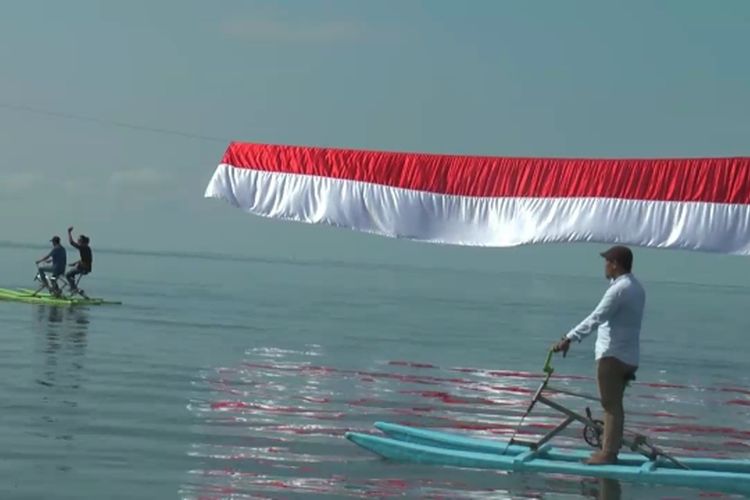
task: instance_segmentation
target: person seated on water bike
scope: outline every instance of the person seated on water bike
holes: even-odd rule
[[[65,275],[70,287],[71,292],[74,293],[78,291],[75,278],[79,274],[82,276],[91,272],[92,268],[92,251],[89,245],[90,239],[83,234],[79,235],[77,242],[74,241],[72,233],[74,227],[68,227],[68,233],[69,243],[75,248],[79,250],[80,260],[70,264],[71,270]]]
[[[53,247],[48,254],[36,261],[38,268],[38,277],[44,286],[50,289],[55,296],[61,294],[58,285],[57,287],[56,279],[64,273],[66,265],[66,250],[60,243],[60,237],[54,236],[51,240]],[[46,275],[48,271],[55,279],[51,288]],[[52,261],[52,265],[43,266],[39,266],[40,263]]]

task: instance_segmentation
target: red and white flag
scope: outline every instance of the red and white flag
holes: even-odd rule
[[[231,142],[207,187],[205,197],[220,198],[245,211],[261,216],[312,223],[321,223],[391,237],[445,244],[498,247],[557,242],[596,242],[750,255],[750,157],[667,159],[575,159],[463,156],[354,150]]]

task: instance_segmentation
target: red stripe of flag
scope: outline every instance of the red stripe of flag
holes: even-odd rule
[[[454,195],[489,197],[596,197],[684,202],[692,201],[739,204],[750,204],[750,157],[669,159],[573,159],[489,157],[387,152],[244,143],[231,143],[221,162],[235,167],[262,171],[310,175],[380,184],[400,188]]]

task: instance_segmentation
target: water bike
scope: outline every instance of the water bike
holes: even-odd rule
[[[87,305],[122,304],[118,301],[109,301],[99,298],[89,297],[78,285],[85,274],[76,275],[72,288],[63,275],[55,276],[46,276],[46,284],[42,279],[38,271],[33,280],[41,282],[37,289],[10,289],[0,288],[0,300],[15,301],[30,303],[57,305]]]
[[[382,435],[354,432],[345,433],[346,439],[383,458],[394,461],[457,467],[528,472],[556,473],[679,486],[695,487],[716,491],[750,494],[750,460],[713,458],[684,457],[678,458],[658,447],[646,436],[626,430],[623,443],[632,453],[621,453],[616,464],[590,465],[583,462],[591,454],[587,449],[554,448],[548,442],[573,423],[581,423],[583,440],[591,447],[600,449],[603,423],[593,418],[589,407],[581,414],[547,397],[551,393],[561,393],[588,400],[599,401],[596,397],[550,386],[549,382],[554,370],[551,364],[553,351],[549,350],[543,370],[545,376],[532,398],[512,437],[506,441],[471,437],[466,434],[444,432],[386,422],[377,422],[373,425]],[[564,418],[558,425],[536,441],[515,439],[522,422],[537,404],[542,404],[562,414]]]

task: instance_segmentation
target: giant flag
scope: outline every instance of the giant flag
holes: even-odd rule
[[[230,144],[206,187],[205,196],[223,199],[240,209],[259,216],[336,226],[384,236],[443,244],[499,247],[558,242],[593,242],[750,255],[750,157],[622,159],[495,157],[376,151],[235,142]]]

